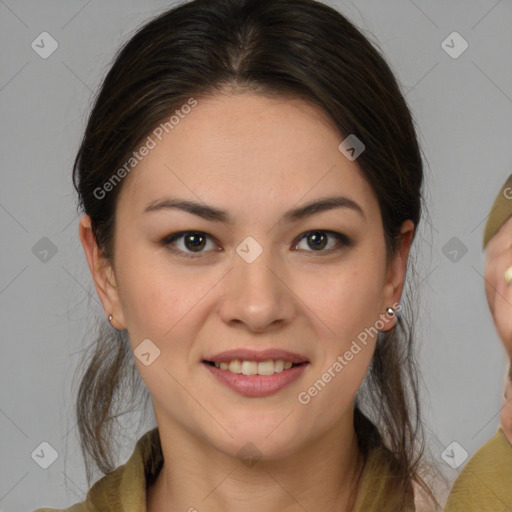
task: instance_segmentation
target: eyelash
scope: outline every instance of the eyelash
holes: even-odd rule
[[[174,241],[179,239],[188,234],[193,233],[206,236],[210,241],[215,239],[203,231],[189,230],[191,231],[183,231],[171,234],[162,239],[160,243],[170,251],[181,256],[194,259],[200,257],[204,254],[204,252],[194,253],[186,252],[180,249],[176,249],[170,246]],[[339,250],[343,247],[348,247],[352,245],[352,240],[344,234],[327,230],[311,230],[304,233],[298,237],[297,241],[294,245],[298,244],[309,235],[313,233],[323,233],[329,235],[337,240],[341,245],[341,247],[336,247],[326,250],[315,251],[311,250],[305,252],[318,253],[319,256],[330,254]],[[213,251],[204,251],[208,253]]]

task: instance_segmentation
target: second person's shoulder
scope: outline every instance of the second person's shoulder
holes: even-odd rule
[[[466,464],[453,485],[446,505],[445,512],[467,512],[476,511],[509,512],[512,507],[512,447],[500,428],[496,435],[481,447]]]

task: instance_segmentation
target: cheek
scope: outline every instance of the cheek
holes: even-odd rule
[[[164,286],[164,281],[147,269],[135,269],[131,270],[127,267],[121,299],[123,311],[128,331],[131,333],[142,332],[151,326],[151,330],[155,333],[161,332],[165,327],[170,328],[171,314],[167,318],[167,326],[163,313],[166,311],[172,311],[172,304],[177,300],[173,297],[176,292],[175,288],[168,286]]]
[[[157,258],[151,252],[138,247],[134,244],[129,247],[124,247],[120,245],[119,256],[117,260],[117,273],[120,285],[120,298],[127,329],[135,345],[138,338],[162,338],[164,334],[170,330],[180,317],[184,315],[188,300],[187,296],[193,295],[194,287],[183,273],[178,272],[170,265],[165,265],[165,259],[161,255]]]
[[[361,262],[344,266],[334,267],[317,276],[316,280],[310,277],[302,279],[301,284],[297,284],[308,305],[329,328],[324,334],[334,336],[339,340],[346,341],[356,336],[366,328],[374,324],[379,318],[380,296],[382,289],[378,287],[381,280],[380,270],[374,265],[366,265]]]
[[[299,402],[304,405],[309,404],[312,412],[331,419],[348,409],[366,374],[373,355],[377,334],[376,321],[380,319],[379,302],[382,279],[379,267],[363,260],[358,263],[353,262],[327,270],[318,271],[315,275],[311,273],[304,273],[303,277],[292,285],[298,296],[302,298],[305,304],[304,310],[311,320],[311,325],[317,326],[316,336],[318,344],[315,350],[318,360],[314,373],[304,389]]]

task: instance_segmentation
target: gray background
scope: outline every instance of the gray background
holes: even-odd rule
[[[71,184],[71,169],[94,93],[115,52],[137,27],[172,4],[164,1],[100,1],[96,0],[36,1],[0,0],[0,119],[0,224],[2,244],[0,275],[1,374],[0,399],[0,511],[26,511],[42,506],[64,507],[84,499],[87,486],[75,428],[73,374],[96,315],[103,317],[79,239],[75,194]],[[424,407],[430,452],[451,481],[463,468],[451,469],[440,456],[444,449],[455,440],[471,455],[497,431],[506,363],[504,353],[492,323],[483,291],[482,229],[495,196],[512,169],[512,3],[508,0],[455,1],[367,0],[348,2],[330,1],[381,47],[401,85],[415,117],[425,157],[428,212],[416,248],[421,279],[420,352],[424,386]],[[30,455],[45,440],[58,451],[58,459],[47,469],[42,469]],[[456,59],[447,54],[440,43],[455,30],[469,43],[469,48]],[[51,57],[43,60],[30,45],[45,30],[59,43]],[[128,424],[119,463],[126,461],[141,431]],[[49,253],[45,263],[33,248],[45,236],[55,245],[56,254]],[[454,236],[460,248],[456,262],[449,259],[446,245]]]

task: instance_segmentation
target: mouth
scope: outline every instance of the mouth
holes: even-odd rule
[[[258,352],[245,350],[239,350],[226,352],[201,361],[202,365],[214,379],[213,383],[219,383],[242,396],[255,398],[268,396],[276,393],[287,387],[300,378],[312,363],[301,355],[285,351],[272,350]]]
[[[203,360],[202,363],[221,370],[235,374],[241,374],[247,376],[255,375],[264,376],[269,376],[286,371],[292,368],[309,364],[308,361],[297,363],[280,359],[274,360],[270,359],[265,361],[259,361],[234,359],[229,361],[217,361]]]

